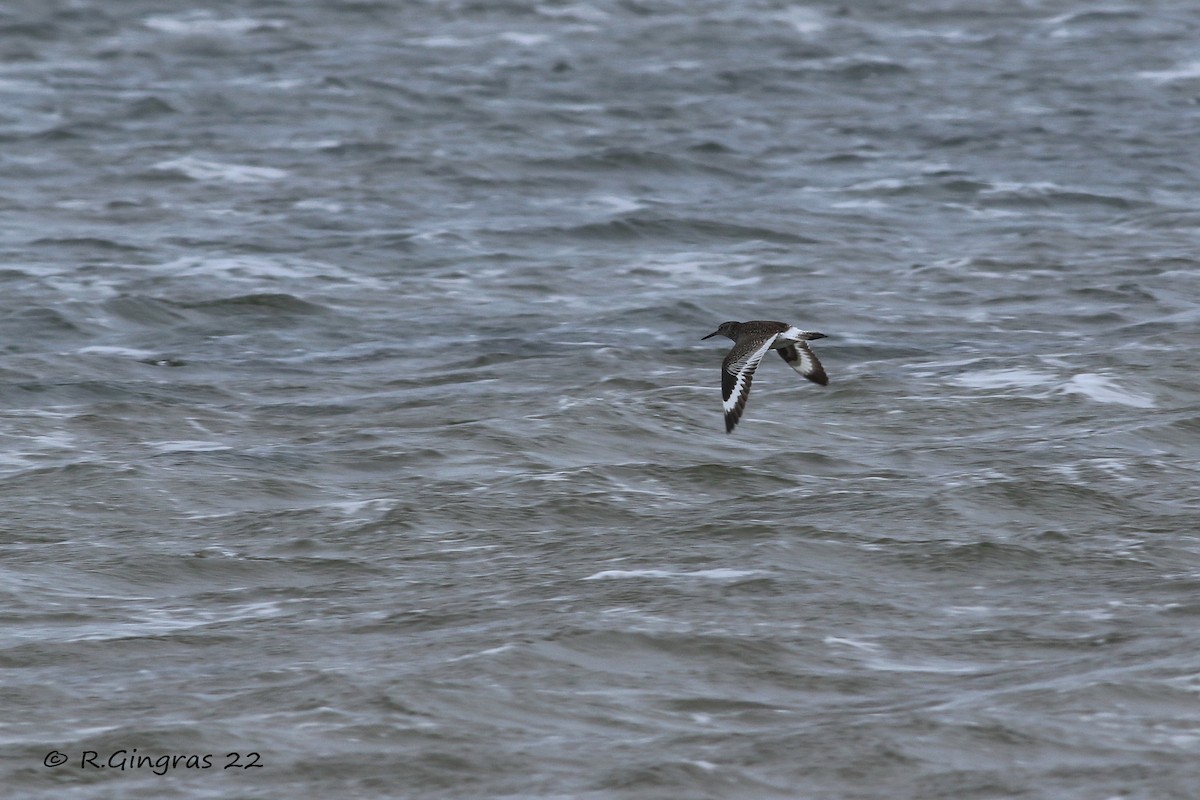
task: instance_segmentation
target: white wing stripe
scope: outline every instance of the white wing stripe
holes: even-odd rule
[[[727,413],[735,409],[744,393],[748,380],[753,374],[765,354],[769,351],[778,335],[766,339],[760,347],[746,358],[738,365],[731,364],[730,366],[737,366],[736,381],[728,399],[723,402],[723,410]]]

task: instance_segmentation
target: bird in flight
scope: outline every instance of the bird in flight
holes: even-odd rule
[[[828,378],[820,362],[806,341],[827,337],[822,333],[802,330],[782,322],[756,320],[745,322],[728,321],[721,324],[717,330],[702,339],[723,335],[734,341],[734,345],[724,360],[722,367],[722,390],[726,431],[731,433],[741,417],[746,404],[754,374],[761,360],[769,350],[777,350],[785,361],[802,376],[819,385],[827,385]]]

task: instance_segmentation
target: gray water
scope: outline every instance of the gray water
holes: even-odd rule
[[[1186,0],[985,2],[355,1],[163,3],[13,2],[0,11],[0,319],[1,787],[18,798],[834,798],[1146,800],[1200,797],[1200,327],[1200,6]],[[699,341],[725,319],[778,319],[829,335],[814,344],[832,382],[809,385],[773,356],[762,363],[740,428],[724,434],[719,371],[728,340]]]

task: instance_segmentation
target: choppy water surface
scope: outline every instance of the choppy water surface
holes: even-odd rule
[[[12,797],[812,798],[1189,798],[1200,784],[1200,400],[1200,255],[1200,10],[1191,2],[549,2],[214,2],[199,6],[79,1],[12,4],[0,13],[0,158],[3,162],[0,399],[3,786]],[[736,434],[723,433],[718,369],[728,342],[699,340],[725,319],[776,318],[830,335],[815,344],[832,380],[820,389],[769,357]]]

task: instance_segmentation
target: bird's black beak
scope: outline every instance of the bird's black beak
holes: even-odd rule
[[[702,341],[717,335],[721,332],[718,330],[704,337],[702,337]]]

